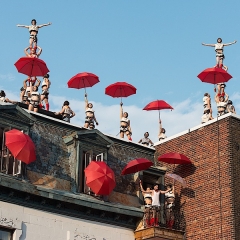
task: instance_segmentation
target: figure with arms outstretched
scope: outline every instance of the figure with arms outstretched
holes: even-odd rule
[[[229,43],[222,43],[222,39],[220,38],[218,38],[216,44],[208,44],[202,43],[202,45],[206,46],[215,47],[216,57],[216,67],[223,68],[225,69],[223,70],[227,70],[227,67],[225,66],[223,66],[223,60],[225,57],[223,52],[224,48],[224,46],[228,46],[236,43],[238,41],[234,40],[236,41]]]
[[[32,47],[36,47],[37,45],[38,38],[37,37],[38,32],[39,28],[43,28],[42,27],[51,25],[51,23],[50,22],[46,24],[37,25],[37,23],[35,19],[34,18],[31,22],[31,25],[22,25],[18,24],[17,27],[21,27],[28,28],[30,35],[29,43],[30,45],[28,46]]]

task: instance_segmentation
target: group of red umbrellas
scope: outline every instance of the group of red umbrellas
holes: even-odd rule
[[[94,193],[100,195],[109,195],[112,191],[116,185],[114,172],[105,162],[93,161],[87,166],[88,167],[84,170],[85,174],[86,182],[87,186],[91,188]],[[121,175],[132,174],[149,168],[154,165],[150,160],[143,158],[139,158],[130,161],[123,169]],[[158,160],[170,164],[191,164],[191,160],[184,155],[179,153],[171,152],[172,153],[167,153],[163,155],[159,156]],[[174,179],[181,183],[183,187],[186,187],[186,181],[178,175],[169,173],[166,176]]]

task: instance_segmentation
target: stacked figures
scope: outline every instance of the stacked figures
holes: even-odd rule
[[[236,43],[236,41],[229,43],[222,43],[222,39],[218,38],[216,44],[208,44],[202,43],[202,45],[207,46],[214,47],[216,54],[216,65],[212,68],[206,69],[199,74],[198,78],[203,82],[214,84],[214,89],[215,95],[214,99],[216,103],[217,107],[217,115],[218,117],[230,112],[235,114],[235,109],[227,93],[225,92],[226,84],[232,77],[227,71],[228,67],[223,64],[223,60],[226,58],[223,52],[224,46],[228,46]],[[212,112],[211,102],[211,98],[209,93],[205,93],[203,97],[203,108],[204,106],[203,114],[201,122],[205,123],[210,120],[213,119]]]
[[[49,73],[48,75],[49,70],[45,62],[39,58],[42,52],[42,48],[38,44],[38,37],[37,37],[39,29],[45,26],[51,25],[51,23],[43,24],[39,26],[34,18],[31,22],[31,25],[16,25],[19,27],[23,27],[28,29],[30,34],[29,42],[29,46],[24,49],[24,54],[25,52],[26,57],[21,57],[15,64],[17,71],[28,76],[23,82],[23,85],[20,90],[20,101],[23,103],[28,105],[28,110],[38,112],[38,108],[44,108],[49,111],[49,101],[48,103],[49,91],[50,85],[51,83],[49,79]],[[42,92],[41,95],[38,91],[39,86],[41,85],[41,81],[36,77],[41,76],[43,77],[42,88]]]

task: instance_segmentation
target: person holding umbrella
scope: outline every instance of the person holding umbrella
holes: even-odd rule
[[[225,99],[223,95],[219,96],[217,93],[215,96],[215,101],[217,105],[218,115],[219,116],[221,116],[225,114],[226,113],[226,109],[228,100],[228,94],[225,93]]]
[[[36,47],[28,47],[24,49],[24,53],[25,53],[27,57],[35,58],[39,58],[39,57],[42,52],[42,48],[38,46]],[[30,52],[27,51],[30,50]]]
[[[159,141],[163,140],[164,139],[168,137],[165,135],[166,130],[165,132],[165,128],[162,128],[161,118],[159,121],[159,136],[158,134]]]
[[[37,46],[37,42],[38,40],[37,36],[39,28],[43,28],[42,27],[51,25],[53,23],[50,23],[50,22],[46,24],[36,25],[37,23],[35,19],[32,19],[30,27],[29,25],[22,25],[18,24],[17,27],[21,27],[28,28],[30,35],[29,43],[30,45],[28,46],[33,47],[33,44],[35,48]]]
[[[97,120],[96,119],[95,114],[93,108],[93,104],[88,102],[87,95],[87,93],[85,93],[85,111],[86,115],[84,127],[86,128],[93,129],[95,128],[95,125],[94,123],[95,121],[97,126],[99,124]]]
[[[121,101],[120,106],[120,137],[123,138],[125,133],[129,141],[132,141],[131,134],[132,136],[132,133],[130,125],[130,120],[128,118],[128,114],[127,112],[123,112],[123,107],[122,109],[123,104]]]

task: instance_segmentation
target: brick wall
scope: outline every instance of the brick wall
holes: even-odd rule
[[[212,240],[227,239],[235,239],[234,223],[239,234],[239,226],[235,222],[239,223],[239,219],[234,220],[233,209],[233,204],[239,205],[240,195],[240,182],[234,181],[240,172],[240,165],[238,160],[240,156],[239,147],[236,143],[232,143],[233,139],[238,139],[238,144],[240,139],[240,121],[232,118],[234,117],[227,117],[211,124],[197,129],[188,133],[177,137],[156,146],[156,158],[160,155],[169,152],[179,152],[189,157],[193,164],[191,165],[177,165],[175,166],[159,162],[158,165],[168,167],[168,172],[173,172],[185,178],[187,182],[187,188],[181,188],[180,184],[176,183],[176,213],[180,212],[179,207],[183,210],[183,219],[186,223],[186,235],[187,239],[208,239]],[[238,211],[234,214],[240,213],[240,208],[237,207]],[[236,201],[232,200],[236,194]],[[170,181],[166,177],[166,182]]]

